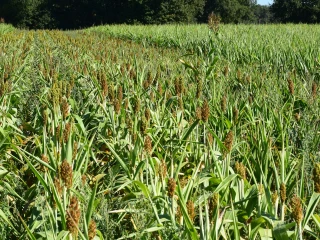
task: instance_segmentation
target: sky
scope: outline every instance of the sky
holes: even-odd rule
[[[273,0],[257,0],[257,3],[261,5],[267,5],[272,4]]]

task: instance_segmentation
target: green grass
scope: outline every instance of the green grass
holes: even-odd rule
[[[0,23],[0,35],[10,32],[15,30],[15,29],[12,25]]]
[[[0,36],[0,110],[0,232],[5,239],[115,239],[318,239],[320,231],[318,173],[314,168],[319,165],[320,123],[319,92],[320,68],[319,27],[314,25],[221,25],[217,33],[210,32],[206,25],[174,26],[102,26],[74,32],[46,31],[8,31]]]

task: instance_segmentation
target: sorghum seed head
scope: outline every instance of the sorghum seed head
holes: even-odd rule
[[[195,213],[195,209],[193,201],[189,200],[188,200],[186,205],[188,214],[191,221],[193,222],[196,214]]]
[[[89,240],[93,240],[96,235],[96,225],[95,221],[91,220],[89,225],[88,234]]]
[[[176,218],[178,222],[179,224],[182,218],[182,213],[180,205],[178,205],[176,213]]]
[[[207,134],[208,144],[213,145],[213,140],[214,140],[212,135],[213,134],[209,133]]]
[[[272,195],[272,203],[275,204],[278,199],[278,192],[276,191],[274,191]]]
[[[101,80],[100,81],[101,88],[102,90],[102,95],[104,99],[108,94],[108,85],[107,81],[105,77],[105,75],[101,75],[103,76]]]
[[[78,199],[74,196],[71,199],[68,207],[66,221],[67,219],[67,228],[69,231],[73,236],[77,236],[80,217],[81,215]]]
[[[67,99],[63,98],[62,101],[62,111],[63,119],[66,119],[69,114],[69,105]]]
[[[48,157],[44,154],[41,155],[41,160],[46,163],[49,163],[49,161]],[[41,165],[41,171],[46,172],[47,171],[47,167],[46,167],[43,165]]]
[[[212,12],[211,12],[208,17],[208,27],[210,30],[211,31],[215,33],[216,34],[218,33],[220,26],[219,27],[221,19],[221,18]]]
[[[205,100],[203,104],[201,112],[202,120],[206,122],[207,122],[209,117],[210,113],[209,105],[207,100]]]
[[[131,68],[131,67],[130,63],[126,63],[126,69],[128,72]]]
[[[250,106],[253,102],[253,96],[251,94],[248,98],[248,99]]]
[[[293,95],[294,93],[294,84],[292,80],[290,79],[288,79],[288,86],[290,94]]]
[[[162,160],[160,165],[159,174],[161,179],[164,180],[166,176],[167,172],[167,166],[165,161],[163,160]]]
[[[214,193],[212,197],[212,198],[209,199],[209,208],[210,218],[212,218],[215,210],[217,208],[219,201],[219,195],[218,193]]]
[[[198,100],[201,96],[202,90],[202,83],[199,79],[197,82],[197,86],[196,97]]]
[[[239,163],[237,160],[235,163],[235,172],[240,175],[242,179],[246,179],[246,168],[242,162]]]
[[[233,118],[234,122],[237,122],[238,120],[239,114],[239,110],[235,107],[234,106],[233,113]]]
[[[75,160],[76,158],[77,153],[78,149],[78,142],[75,141],[73,144],[73,147],[72,160]]]
[[[296,121],[299,122],[301,117],[302,116],[298,113],[295,113],[294,116]]]
[[[151,113],[149,108],[146,108],[145,111],[145,117],[148,122],[149,122],[149,121],[151,117]]]
[[[140,100],[138,99],[135,100],[134,108],[134,112],[135,114],[139,114],[140,108]]]
[[[43,116],[42,114],[43,119],[43,123],[45,127],[47,125],[48,117],[48,111],[47,113],[46,109],[43,110]]]
[[[314,186],[314,190],[316,193],[320,193],[320,163],[316,163],[313,170],[313,176]]]
[[[134,69],[131,69],[129,73],[129,77],[134,80],[136,80],[136,73]]]
[[[127,97],[125,100],[125,105],[124,103],[125,110],[127,110],[129,105],[129,101]]]
[[[223,71],[224,75],[225,76],[227,77],[229,72],[229,67],[227,64],[224,68],[224,73]]]
[[[149,71],[147,74],[147,80],[149,84],[152,84],[153,80],[152,73]]]
[[[162,96],[163,92],[162,86],[159,82],[158,84],[158,86],[157,90],[160,96]]]
[[[246,75],[245,81],[247,82],[245,83],[250,83],[251,81],[251,76],[250,75]]]
[[[183,91],[183,87],[182,78],[180,77],[178,78],[176,78],[174,85],[175,85],[175,89],[176,95],[180,96]]]
[[[223,96],[221,100],[221,111],[224,113],[226,110],[227,104],[227,100],[226,96]]]
[[[150,137],[151,136],[146,136],[144,144],[144,148],[147,153],[150,154],[152,150],[152,141]]]
[[[197,107],[196,110],[196,118],[197,120],[201,120],[202,116],[201,108],[199,107]]]
[[[146,117],[143,117],[140,122],[140,130],[143,135],[146,134],[147,128],[147,122],[145,118]]]
[[[184,104],[183,103],[182,96],[179,96],[178,101],[179,105],[179,109],[182,110],[184,109]]]
[[[174,178],[170,178],[168,181],[168,187],[167,185],[168,191],[168,196],[171,198],[173,198],[175,191],[176,186],[176,182]]]
[[[150,83],[148,80],[144,80],[143,83],[143,87],[146,91],[148,89],[151,84]]]
[[[303,216],[303,211],[301,201],[301,199],[295,195],[294,195],[292,199],[291,200],[292,212],[292,216],[296,223],[299,224],[301,223]]]
[[[257,186],[259,193],[260,194],[264,194],[265,192],[263,184],[258,184]]]
[[[171,99],[172,95],[170,90],[168,89],[167,88],[166,94],[166,98],[167,100]]]
[[[70,122],[68,122],[65,126],[65,128],[63,134],[63,138],[65,143],[68,141],[70,134],[72,126]]]
[[[149,97],[151,102],[154,102],[155,98],[155,95],[153,91],[150,91],[150,93]]]
[[[60,134],[61,128],[59,124],[56,128],[55,135],[57,140],[60,142]]]
[[[71,165],[69,164],[67,160],[64,160],[61,165],[60,168],[60,174],[61,178],[65,184],[65,185],[68,189],[72,187],[73,170]]]
[[[237,71],[237,79],[240,80],[241,80],[241,72],[239,68]]]
[[[316,82],[313,82],[312,87],[312,95],[313,99],[315,99],[317,95],[317,86]]]
[[[179,182],[182,189],[188,184],[188,177],[184,176],[184,177],[179,178]]]
[[[85,185],[87,178],[85,174],[84,173],[81,177],[82,186],[83,185]]]
[[[118,89],[118,100],[121,105],[123,98],[123,89],[121,85],[120,85]]]
[[[284,203],[286,199],[286,188],[285,183],[281,183],[280,188],[280,195],[281,203]]]
[[[119,114],[120,112],[120,103],[118,99],[115,99],[113,104],[114,106],[114,110],[116,114]]]
[[[133,125],[131,117],[129,116],[126,117],[126,123],[127,127],[131,133],[133,129],[132,128],[132,123]]]
[[[115,98],[115,93],[113,85],[110,85],[108,91],[108,96],[110,101],[113,102]]]
[[[59,197],[60,195],[61,197],[62,191],[62,186],[59,178],[57,177],[55,177],[54,180],[54,186]]]
[[[228,153],[230,152],[232,148],[234,135],[233,134],[232,130],[230,130],[227,134],[224,141],[224,144],[226,148]]]

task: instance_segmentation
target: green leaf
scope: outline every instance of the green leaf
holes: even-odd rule
[[[141,169],[145,166],[145,161],[141,161],[138,165],[136,169],[136,171],[134,175],[134,178],[132,179],[135,179],[139,173]]]
[[[238,224],[237,215],[235,212],[234,208],[233,203],[231,203],[232,213],[233,218],[234,232],[234,239],[236,240],[240,240],[240,235],[239,228]]]
[[[198,124],[200,120],[199,119],[195,121],[189,128],[185,133],[182,138],[183,142],[184,140],[185,142],[194,129]]]
[[[49,187],[44,179],[41,175],[32,164],[27,158],[25,160],[27,161],[28,165],[29,166],[31,170],[35,175],[38,179],[47,192],[50,192]]]
[[[152,232],[158,231],[163,229],[166,227],[150,227],[152,228],[145,229],[143,232],[151,233]]]
[[[192,240],[199,239],[197,232],[194,225],[190,219],[185,205],[185,201],[181,190],[180,184],[178,184],[178,188],[177,193],[178,193],[180,209],[181,209],[187,229],[187,231],[189,234],[189,236]]]
[[[218,193],[223,189],[227,187],[231,182],[232,180],[238,176],[237,174],[233,174],[231,175],[230,175],[222,181],[219,185],[214,191],[214,193]]]
[[[4,212],[0,209],[0,218],[1,218],[14,230],[17,234],[17,230],[16,229],[8,218]]]
[[[149,189],[146,187],[146,185],[139,181],[133,181],[134,184],[138,185],[141,190],[147,199],[149,197],[150,195]]]
[[[303,231],[305,227],[308,223],[313,214],[313,213],[318,205],[320,200],[320,193],[318,193],[314,192],[310,199],[305,215],[305,216],[302,221],[302,229]]]
[[[319,231],[320,229],[320,215],[316,214],[315,213],[312,217],[312,219],[313,219],[315,223],[318,228]]]
[[[67,235],[68,237],[69,231],[62,231],[58,234],[57,239],[58,240],[62,240],[66,239]]]
[[[31,154],[23,149],[20,148],[19,150],[23,152],[25,154],[29,156],[41,164],[49,169],[54,172],[56,172],[56,171],[51,165],[46,162],[43,161],[34,155]]]
[[[285,224],[285,222],[278,221],[280,222],[274,227],[273,232],[273,237],[277,240],[288,240],[290,239],[288,234],[288,230],[292,227],[295,226],[295,222],[287,224]]]
[[[81,118],[77,115],[75,114],[71,115],[77,120],[78,124],[78,127],[79,125],[81,132],[82,130],[83,135],[86,136],[86,129]]]
[[[116,152],[112,146],[107,142],[106,143],[105,139],[102,139],[107,146],[118,161],[121,166],[125,171],[127,173],[128,177],[130,177],[130,173],[129,169],[128,169],[126,164],[124,162]]]
[[[86,214],[86,226],[88,227],[90,223],[91,218],[94,208],[94,202],[96,195],[98,183],[98,181],[96,181],[95,186],[93,189],[88,206]]]
[[[259,234],[261,238],[261,240],[273,240],[272,234],[272,230],[271,229],[267,229],[259,228]]]
[[[20,215],[18,215],[20,219],[20,220],[22,223],[27,232],[27,234],[29,237],[29,239],[34,240],[36,240],[36,238],[32,233],[27,225],[23,219]]]

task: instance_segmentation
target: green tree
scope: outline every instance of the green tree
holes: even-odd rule
[[[271,10],[274,15],[276,21],[286,23],[290,22],[295,23],[320,23],[320,0],[275,0],[271,7]]]
[[[45,0],[3,0],[3,2],[0,6],[0,9],[3,15],[7,22],[11,23],[18,27],[25,28],[49,28],[54,26],[54,21],[51,16],[51,14],[47,7],[48,7],[48,2]]]
[[[271,11],[269,6],[257,5],[254,8],[254,14],[256,19],[256,23],[259,23],[264,24],[272,22],[273,18]]]
[[[195,22],[196,20],[197,15],[201,14],[203,12],[203,8],[205,4],[205,0],[166,0],[161,3],[160,10],[158,13],[158,19],[161,23],[182,22],[188,23]]]
[[[202,21],[206,21],[207,16],[212,12],[213,12],[221,17],[222,22],[227,23],[253,22],[255,18],[254,15],[253,8],[256,3],[255,1],[247,0],[208,0],[206,1],[205,10],[203,16],[201,17]]]

